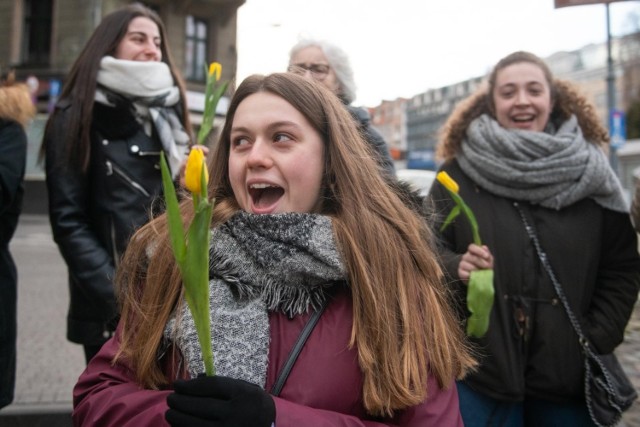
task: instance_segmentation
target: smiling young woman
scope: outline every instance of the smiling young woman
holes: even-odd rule
[[[183,82],[170,54],[163,23],[154,11],[140,4],[131,4],[105,16],[95,30],[71,68],[63,87],[60,99],[48,120],[43,141],[41,157],[44,161],[49,201],[49,214],[54,238],[69,270],[70,304],[67,321],[67,339],[83,345],[87,363],[114,332],[118,314],[113,280],[117,263],[134,231],[148,221],[156,200],[163,192],[159,165],[160,153],[164,151],[176,180],[189,150],[191,134]]]
[[[425,425],[462,426],[454,381],[475,365],[455,317],[436,256],[431,248],[431,230],[418,214],[404,203],[406,197],[387,185],[355,125],[338,99],[321,85],[292,73],[250,77],[241,83],[231,101],[224,126],[210,162],[209,196],[216,200],[212,221],[210,260],[211,321],[217,377],[199,377],[202,367],[199,345],[183,297],[182,284],[167,241],[166,218],[160,217],[134,235],[121,264],[118,279],[123,297],[122,318],[115,337],[105,345],[80,378],[74,390],[74,422],[100,419],[104,425],[188,425],[187,420],[216,426],[294,427],[323,425],[420,427]],[[294,344],[314,313],[320,314],[280,392],[274,388]],[[184,200],[182,207],[187,222],[193,215],[192,200]]]
[[[557,296],[552,282],[541,265],[521,215],[538,230],[539,240],[574,312],[598,352],[609,353],[620,343],[640,286],[640,259],[627,205],[618,178],[611,169],[602,149],[609,141],[607,132],[600,123],[593,106],[568,83],[554,78],[546,64],[539,57],[527,52],[514,52],[498,62],[489,76],[487,85],[458,106],[446,123],[437,153],[445,160],[442,167],[459,185],[459,192],[476,216],[484,246],[473,245],[471,229],[464,221],[456,221],[441,234],[441,254],[452,286],[460,297],[460,314],[463,320],[469,317],[466,307],[466,284],[471,271],[493,267],[495,294],[488,332],[483,338],[472,339],[482,350],[479,369],[458,384],[462,416],[467,427],[488,426],[499,419],[506,425],[570,425],[593,426],[585,401],[583,360],[581,345]],[[442,185],[433,185],[430,196],[432,205],[439,216],[436,226],[443,222],[453,206]]]
[[[303,115],[281,97],[268,93],[260,92],[247,97],[237,110],[231,132],[231,147],[229,155],[229,175],[234,194],[241,208],[246,211],[258,214],[292,212],[316,212],[320,198],[324,164],[324,144],[321,136]]]

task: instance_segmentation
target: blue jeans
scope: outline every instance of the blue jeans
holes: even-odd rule
[[[527,399],[523,402],[506,402],[493,399],[473,390],[463,382],[456,382],[459,398],[461,414],[465,427],[596,427],[590,417],[585,403],[558,403],[536,399]]]

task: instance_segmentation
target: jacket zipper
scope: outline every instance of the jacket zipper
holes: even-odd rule
[[[113,257],[115,269],[117,269],[119,264],[119,259],[116,242],[116,233],[113,216],[111,216],[110,227],[110,235],[112,247]]]
[[[149,198],[150,195],[144,187],[132,179],[123,171],[119,167],[115,166],[112,162],[107,160],[106,162],[107,172],[107,176],[111,176],[114,172],[128,183],[134,188]]]

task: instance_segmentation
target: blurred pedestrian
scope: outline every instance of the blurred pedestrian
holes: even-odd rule
[[[170,248],[164,216],[145,226],[132,238],[119,270],[118,281],[124,292],[122,318],[116,334],[90,363],[74,389],[74,422],[79,426],[99,419],[102,426],[156,426],[168,423],[174,426],[193,425],[271,427],[339,426],[461,426],[454,380],[473,364],[442,280],[442,273],[431,246],[423,244],[433,238],[424,221],[386,184],[350,116],[332,93],[312,81],[287,73],[248,77],[235,92],[210,168],[209,194],[216,197],[212,224],[210,282],[211,327],[217,376],[198,376],[204,369],[193,319],[185,304],[180,276]],[[182,208],[188,222],[193,215],[193,201],[184,199]],[[289,359],[293,348],[300,349],[297,358]],[[311,332],[306,340],[300,340],[303,329]]]
[[[12,403],[14,395],[16,360],[17,300],[17,273],[16,266],[9,250],[9,243],[17,227],[23,199],[23,180],[25,173],[27,146],[26,126],[35,113],[35,107],[31,99],[28,87],[24,84],[15,82],[12,74],[0,85],[0,408]]]
[[[140,226],[148,221],[155,200],[162,190],[159,164],[160,154],[163,150],[176,180],[189,150],[191,133],[183,83],[172,60],[163,23],[154,11],[139,4],[132,4],[105,16],[94,32],[68,74],[57,105],[48,122],[42,148],[45,160],[50,219],[54,238],[69,268],[70,304],[68,319],[67,338],[73,342],[83,344],[87,362],[112,334],[117,322],[116,299],[113,284],[115,268],[131,234]]]
[[[593,426],[585,403],[584,360],[579,340],[528,232],[534,233],[579,323],[598,353],[611,353],[622,341],[640,287],[640,263],[636,239],[621,186],[602,149],[610,140],[592,105],[568,83],[554,78],[546,64],[532,53],[515,52],[499,61],[489,76],[488,84],[456,108],[446,123],[437,153],[445,162],[442,168],[459,184],[459,193],[475,214],[484,246],[473,244],[471,229],[466,221],[458,219],[442,233],[442,257],[462,306],[466,307],[466,284],[473,270],[494,268],[495,296],[487,334],[480,339],[472,338],[480,352],[479,369],[458,383],[462,416],[466,426],[543,425]],[[441,222],[454,206],[443,185],[433,185],[430,196]]]
[[[351,105],[356,97],[356,86],[353,73],[348,56],[339,46],[324,40],[309,38],[300,40],[290,51],[288,71],[300,75],[313,79],[328,88],[336,94],[346,107],[356,122],[365,139],[373,149],[377,156],[377,160],[383,170],[395,177],[395,167],[390,155],[388,147],[382,136],[371,124],[371,117],[365,108]]]

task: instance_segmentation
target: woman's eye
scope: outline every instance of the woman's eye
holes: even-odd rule
[[[244,137],[237,137],[232,140],[232,146],[237,147],[238,147],[249,144],[248,143],[248,139]]]
[[[274,142],[279,142],[288,141],[292,139],[288,135],[284,134],[276,134],[274,137]]]

